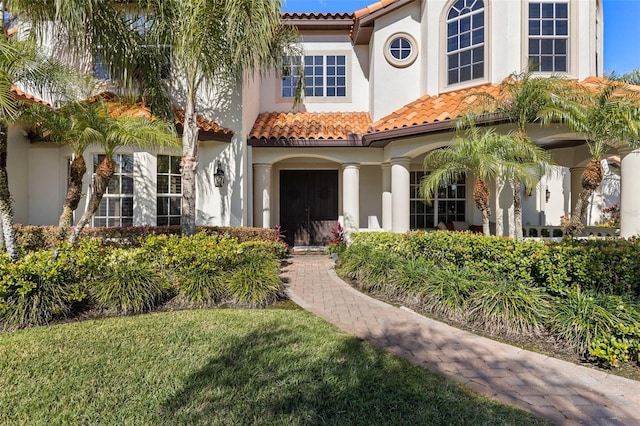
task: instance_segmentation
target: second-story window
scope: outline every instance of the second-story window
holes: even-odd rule
[[[285,69],[285,75],[282,81],[282,89],[281,94],[283,98],[294,97],[300,79],[304,77],[304,97],[347,97],[347,60],[346,55],[308,55],[301,58],[290,58]],[[302,67],[300,64],[299,60],[303,60]],[[299,72],[302,71],[303,75]]]
[[[484,46],[485,38],[485,23],[484,2],[480,0],[457,0],[450,8],[447,17],[447,80],[449,85],[485,77],[484,76],[485,52]]]
[[[533,66],[535,71],[546,72],[568,72],[569,13],[569,7],[567,2],[538,1],[529,3],[528,30],[529,40],[528,57]]]

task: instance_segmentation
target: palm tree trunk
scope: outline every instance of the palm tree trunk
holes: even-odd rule
[[[483,235],[490,235],[490,231],[489,220],[491,213],[489,199],[490,201],[490,191],[485,181],[477,178],[474,187],[473,195],[476,206],[482,214],[482,219]]]
[[[182,235],[191,235],[195,234],[196,224],[196,174],[198,163],[198,138],[197,115],[195,109],[195,99],[188,97],[185,108],[183,131],[183,154],[181,162],[182,188]]]
[[[496,234],[498,236],[502,236],[504,233],[503,215],[501,212],[502,209],[498,209],[495,220]],[[501,194],[504,188],[505,181],[502,177],[498,176],[495,181],[496,187],[496,202],[499,206]]]
[[[108,185],[115,172],[115,163],[111,157],[111,155],[106,155],[104,159],[100,164],[95,174],[93,189],[87,208],[74,230],[69,239],[70,243],[75,244],[78,240],[81,232],[87,225],[99,207],[101,201],[108,187]]]
[[[13,210],[9,187],[7,168],[8,140],[8,128],[3,122],[0,125],[0,219],[4,241],[4,245],[9,257],[13,260],[17,260],[18,254],[15,238],[15,230],[13,224]]]
[[[70,171],[68,181],[68,187],[62,213],[59,220],[58,238],[61,240],[65,239],[72,225],[73,219],[73,213],[77,208],[82,195],[82,180],[86,172],[86,164],[82,155],[76,155],[70,165]]]
[[[521,188],[522,186],[520,181],[515,178],[512,182],[513,189],[514,209],[514,225],[514,234],[511,236],[517,240],[523,239],[522,218]]]
[[[580,235],[584,229],[584,222],[590,201],[591,196],[601,184],[604,177],[604,171],[601,163],[599,159],[593,158],[589,163],[583,172],[581,179],[582,190],[581,190],[576,203],[574,207],[568,224],[564,230],[565,235],[572,237]]]

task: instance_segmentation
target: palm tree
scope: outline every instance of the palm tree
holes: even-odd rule
[[[13,90],[16,84],[23,84],[40,93],[45,87],[50,89],[67,76],[64,69],[51,60],[43,57],[34,47],[32,43],[10,40],[5,36],[0,38],[0,219],[5,248],[10,257],[15,260],[18,256],[13,225],[13,211],[7,171],[8,139],[8,126],[17,118],[20,103]]]
[[[446,186],[457,181],[466,175],[473,175],[475,179],[473,194],[475,204],[482,215],[483,234],[490,235],[489,220],[491,214],[490,203],[490,191],[487,181],[501,176],[514,175],[522,172],[524,165],[505,159],[513,146],[513,139],[509,136],[496,133],[494,129],[482,130],[471,124],[464,132],[462,136],[458,135],[450,145],[442,149],[432,151],[424,158],[424,169],[431,172],[421,183],[420,188],[421,195],[430,203],[439,187]]]
[[[82,196],[83,186],[82,181],[87,169],[83,154],[86,148],[92,144],[100,141],[101,135],[105,128],[105,120],[112,120],[110,116],[105,114],[104,105],[100,102],[75,101],[66,103],[56,110],[39,105],[34,105],[22,112],[21,119],[31,124],[42,137],[62,145],[69,146],[73,152],[73,159],[70,164],[67,191],[59,221],[58,239],[64,241],[73,223],[73,213],[77,208]]]
[[[44,2],[40,0],[11,0],[10,5],[17,10],[25,10],[34,24],[34,33],[47,34],[49,22],[56,21],[64,38],[59,44],[80,58],[88,51],[99,52],[114,79],[137,87],[146,96],[151,96],[152,111],[163,105],[165,112],[169,107],[168,82],[162,78],[162,70],[166,68],[166,56],[161,53],[170,51],[171,65],[177,78],[173,82],[178,92],[182,94],[184,114],[182,173],[183,191],[182,224],[184,234],[193,234],[195,230],[195,178],[198,165],[198,129],[196,122],[199,108],[198,99],[205,89],[224,97],[226,92],[234,90],[244,77],[270,70],[282,70],[288,57],[301,55],[295,46],[296,36],[294,28],[284,24],[280,16],[282,0],[139,0],[137,14],[125,13],[119,0],[72,0]],[[143,31],[131,31],[132,26],[142,22]],[[162,48],[149,50],[149,45]]]
[[[618,148],[631,145],[640,138],[640,94],[636,91],[629,90],[624,83],[611,81],[601,84],[595,91],[584,96],[583,109],[577,110],[579,114],[573,122],[572,127],[577,131],[585,134],[588,147],[592,158],[583,172],[581,178],[581,190],[572,212],[569,223],[565,226],[565,235],[572,236],[581,234],[584,228],[584,221],[591,196],[596,189],[601,185],[604,175],[601,161],[608,148]]]
[[[109,183],[115,172],[115,164],[113,157],[116,150],[123,147],[139,147],[178,148],[180,144],[171,125],[161,120],[154,119],[145,108],[133,107],[120,112],[118,108],[113,108],[121,104],[107,104],[99,100],[90,108],[95,110],[96,118],[91,124],[91,128],[85,128],[84,131],[92,142],[99,144],[105,152],[105,156],[95,172],[93,189],[86,209],[68,240],[75,244],[84,228],[98,209]]]
[[[499,92],[496,96],[486,93],[472,93],[480,98],[481,113],[496,113],[516,126],[516,131],[513,137],[516,142],[523,144],[534,145],[534,144],[527,132],[527,125],[538,122],[542,124],[547,124],[554,120],[570,120],[572,116],[566,109],[572,106],[567,100],[572,98],[572,88],[568,80],[555,76],[538,78],[533,75],[533,69],[518,73],[513,73],[500,84]],[[510,235],[518,239],[523,238],[522,223],[521,190],[523,186],[516,176],[512,180],[514,207],[514,223],[510,225]],[[525,147],[525,151],[532,151],[533,146]]]

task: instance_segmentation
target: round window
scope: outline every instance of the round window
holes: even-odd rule
[[[411,65],[415,60],[417,56],[417,45],[415,39],[407,33],[398,33],[393,35],[387,40],[384,53],[387,60],[391,65],[398,67],[405,67]]]

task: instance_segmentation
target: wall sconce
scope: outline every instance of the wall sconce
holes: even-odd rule
[[[452,191],[456,191],[457,187],[457,183],[455,182],[451,184],[450,187]]]
[[[223,170],[222,170],[220,161],[217,162],[217,167],[216,171],[213,176],[214,180],[214,185],[219,188],[222,187],[225,181],[225,175]]]
[[[545,198],[546,202],[549,202],[550,196],[551,198],[551,193],[549,189],[547,188],[545,191]]]

